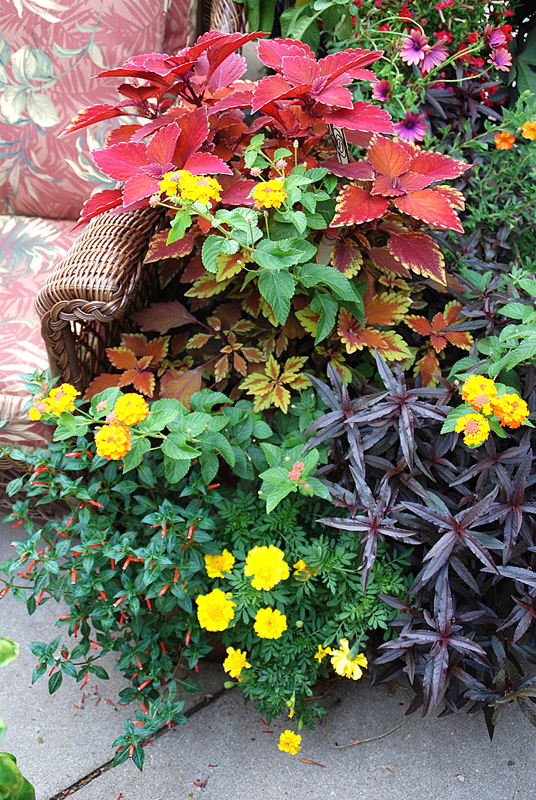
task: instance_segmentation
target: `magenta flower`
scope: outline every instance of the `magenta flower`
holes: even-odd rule
[[[512,57],[509,51],[504,46],[493,51],[488,61],[490,63],[498,70],[508,72],[512,64]]]
[[[426,52],[420,65],[421,70],[424,72],[429,72],[435,67],[440,66],[448,56],[448,50],[443,43],[447,40],[445,39],[441,39],[432,46],[426,48]]]
[[[415,114],[408,110],[406,112],[405,119],[400,122],[394,124],[395,131],[401,139],[412,142],[423,139],[427,131],[426,123],[424,122],[425,116],[424,114]]]
[[[372,97],[377,100],[381,102],[385,102],[391,100],[391,88],[389,80],[385,79],[381,79],[383,80],[376,81],[371,84],[372,88]]]
[[[506,38],[504,33],[501,28],[493,28],[488,23],[485,28],[484,35],[484,40],[485,44],[489,45],[493,49],[498,48],[506,44]]]
[[[425,54],[425,49],[428,43],[428,38],[417,29],[412,29],[410,32],[410,36],[403,41],[400,57],[409,65],[417,64],[421,61]]]

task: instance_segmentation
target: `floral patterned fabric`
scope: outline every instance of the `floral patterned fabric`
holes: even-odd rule
[[[47,429],[44,425],[31,423],[24,408],[30,398],[20,375],[49,367],[44,343],[41,337],[40,321],[34,307],[35,297],[47,276],[52,272],[56,263],[63,258],[79,233],[73,229],[73,221],[53,220],[12,216],[0,216],[0,446],[29,444],[35,446],[43,443]]]
[[[117,101],[116,79],[93,79],[102,69],[120,66],[128,56],[135,53],[161,51],[166,43],[173,51],[184,45],[193,28],[189,13],[189,0],[93,0],[1,0],[0,9],[0,206],[4,213],[52,218],[77,219],[83,203],[97,184],[102,185],[103,179],[88,156],[88,151],[102,145],[110,125],[106,123],[94,130],[57,139],[59,134],[79,109],[92,104]]]

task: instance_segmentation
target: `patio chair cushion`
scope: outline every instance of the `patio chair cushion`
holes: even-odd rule
[[[111,125],[120,124],[116,119],[58,139],[58,135],[82,107],[108,102],[117,103],[117,78],[93,79],[102,69],[120,66],[128,56],[144,52],[158,52],[163,49],[165,32],[173,49],[184,45],[192,27],[188,14],[189,0],[172,0],[166,27],[165,13],[171,0],[59,0],[51,3],[0,3],[0,213],[51,218],[76,219],[93,186],[103,183],[103,177],[93,163],[88,152],[103,145]]]
[[[40,445],[46,442],[50,428],[39,423],[32,423],[23,407],[28,403],[29,394],[20,375],[49,367],[45,346],[41,336],[40,321],[34,306],[36,296],[44,281],[52,272],[56,263],[65,256],[79,232],[73,230],[73,220],[55,220],[10,216],[0,216],[0,446]]]

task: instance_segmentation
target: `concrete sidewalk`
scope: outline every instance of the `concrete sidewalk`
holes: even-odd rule
[[[110,743],[121,731],[128,709],[108,703],[105,698],[115,699],[123,681],[109,663],[110,681],[93,681],[83,689],[68,680],[55,695],[49,697],[45,678],[29,688],[34,658],[25,645],[33,640],[49,641],[58,631],[53,625],[59,610],[50,602],[29,618],[23,605],[8,595],[0,603],[1,633],[20,642],[20,658],[0,671],[0,714],[9,726],[2,748],[15,753],[24,774],[35,784],[37,800],[56,800],[67,796],[80,800],[181,800],[193,797],[202,800],[277,800],[281,799],[394,800],[536,800],[535,768],[536,730],[512,707],[490,743],[482,715],[452,716],[442,720],[403,716],[407,701],[403,686],[368,688],[365,683],[342,682],[324,701],[330,711],[327,723],[319,724],[314,732],[302,731],[302,751],[293,757],[277,749],[278,734],[287,727],[295,729],[290,720],[280,719],[266,729],[254,707],[236,689],[204,704],[202,696],[188,696],[189,706],[198,705],[187,724],[166,732],[146,748],[146,764],[142,774],[129,762],[115,769],[104,767],[111,757]],[[214,695],[225,679],[220,666],[205,665],[197,677],[205,694]],[[0,561],[6,557],[13,532],[1,527]],[[355,746],[352,740],[378,737],[404,721],[403,725],[385,737]]]

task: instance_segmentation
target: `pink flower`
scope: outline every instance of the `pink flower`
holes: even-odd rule
[[[389,80],[385,79],[381,79],[383,80],[376,81],[371,84],[372,88],[372,97],[377,100],[381,102],[385,102],[391,100],[391,88]]]
[[[280,170],[284,170],[287,165],[287,161],[285,159],[281,158],[282,159],[278,159],[275,163],[275,167]]]
[[[106,400],[102,400],[97,404],[96,409],[97,411],[101,411],[106,409],[107,407],[107,402]]]
[[[115,422],[116,416],[114,411],[112,411],[106,416],[105,421],[107,424],[111,424]]]
[[[420,65],[423,72],[429,72],[435,67],[440,66],[448,56],[448,51],[444,44],[444,40],[437,40],[439,41],[432,46],[427,48],[424,56]]]
[[[424,122],[425,116],[424,114],[415,114],[408,110],[407,109],[404,121],[393,124],[395,131],[401,139],[412,142],[423,139],[427,131],[426,123]]]
[[[504,32],[499,28],[493,28],[488,23],[485,28],[484,35],[484,43],[494,49],[498,48],[506,44],[506,38]]]
[[[493,51],[487,63],[491,63],[497,70],[508,72],[512,64],[512,57],[509,51],[506,48],[502,47]]]
[[[419,63],[425,55],[425,49],[428,43],[428,38],[417,29],[412,29],[410,32],[410,36],[403,41],[400,57],[403,61],[410,65]]]

